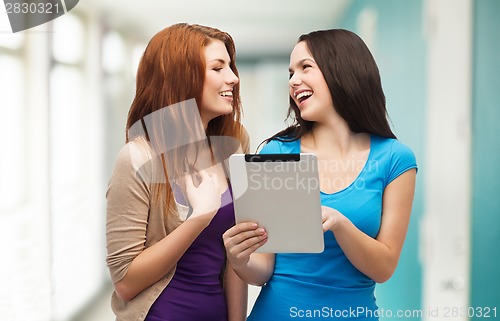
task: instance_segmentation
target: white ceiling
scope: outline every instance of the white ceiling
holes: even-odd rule
[[[186,0],[182,1],[158,0],[86,0],[79,5],[91,6],[103,13],[107,22],[113,27],[117,27],[127,32],[134,33],[147,40],[160,30],[169,25],[180,22],[196,23],[215,27],[230,33],[235,41],[239,56],[264,56],[288,55],[296,40],[301,34],[320,29],[333,28],[352,0],[314,0],[310,1],[298,0]]]

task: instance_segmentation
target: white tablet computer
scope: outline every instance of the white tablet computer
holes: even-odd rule
[[[324,240],[322,226],[319,179],[317,158],[314,154],[306,153],[298,154],[235,154],[229,157],[230,180],[232,188],[236,222],[254,221],[265,228],[268,234],[268,241],[256,252],[275,253],[318,253],[324,251]]]

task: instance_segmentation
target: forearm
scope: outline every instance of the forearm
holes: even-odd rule
[[[203,220],[189,219],[160,241],[142,252],[132,261],[124,278],[115,284],[115,288],[119,296],[126,300],[130,300],[144,290],[161,279],[170,271],[196,238],[207,225]]]
[[[224,282],[224,288],[226,300],[227,300],[228,318],[229,321],[242,321],[246,320],[247,311],[248,291],[248,286],[234,271],[228,262]]]
[[[343,215],[338,212],[330,212],[338,223],[330,225],[337,241],[347,257],[356,268],[375,281],[379,283],[387,281],[393,274],[397,266],[406,235],[409,224],[414,192],[416,170],[412,169],[402,174],[388,185],[384,190],[382,204],[382,215],[381,224],[376,238],[372,238],[361,231],[350,221]]]
[[[354,224],[344,217],[339,223],[337,227],[334,231],[335,238],[350,262],[360,271],[378,283],[385,282],[393,273],[398,263],[400,250],[391,250],[387,245],[367,235],[358,229]]]

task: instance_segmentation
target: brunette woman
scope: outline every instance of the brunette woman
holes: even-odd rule
[[[396,138],[388,123],[385,99],[377,66],[368,48],[358,36],[350,31],[337,29],[312,32],[300,37],[290,56],[289,79],[290,115],[294,116],[294,124],[270,138],[261,153],[291,153],[308,152],[318,155],[325,250],[318,254],[275,254],[253,253],[268,239],[265,230],[252,222],[239,224],[227,231],[224,236],[229,261],[236,273],[249,283],[263,286],[248,320],[294,320],[301,317],[310,320],[340,319],[379,320],[374,286],[389,279],[396,268],[406,235],[413,201],[417,163],[413,152]]]

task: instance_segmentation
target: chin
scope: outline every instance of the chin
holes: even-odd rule
[[[329,117],[320,109],[316,108],[316,106],[307,106],[310,108],[304,108],[300,111],[300,115],[303,120],[313,122],[324,121],[325,117]]]
[[[227,115],[232,113],[233,112],[233,108],[234,107],[230,106],[226,108],[224,108],[224,109],[221,113],[221,115]]]
[[[301,113],[300,117],[305,121],[308,121],[313,122],[317,121],[317,117],[314,117],[314,115],[310,115],[307,113]]]
[[[219,107],[208,109],[200,110],[201,114],[202,114],[202,118],[205,117],[212,119],[216,118],[220,116],[231,114],[233,110],[232,106],[225,107],[217,106]]]
[[[228,110],[221,111],[223,110],[214,113],[214,117],[211,119],[213,119],[227,115],[231,114],[232,113],[232,109]]]

